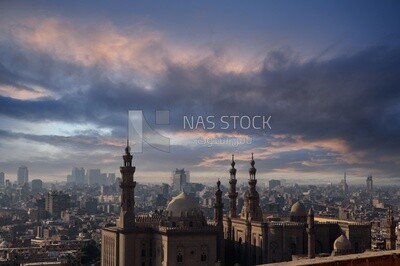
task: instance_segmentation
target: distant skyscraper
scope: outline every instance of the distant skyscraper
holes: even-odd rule
[[[4,172],[0,172],[0,186],[4,186],[5,179],[5,175]]]
[[[367,185],[367,190],[368,192],[372,192],[373,190],[373,182],[371,174],[370,176],[368,176],[366,181]]]
[[[116,177],[115,173],[109,173],[108,176],[108,184],[110,185],[114,184]]]
[[[107,185],[108,183],[108,177],[107,173],[101,173],[100,175],[100,179],[95,183],[97,183],[101,185]]]
[[[90,169],[88,172],[88,184],[91,185],[98,184],[101,178],[101,174],[100,169]]]
[[[188,183],[188,180],[189,172],[184,170],[185,169],[180,169],[176,168],[176,169],[172,174],[172,187],[173,191],[178,192],[182,191],[184,186]]]
[[[85,169],[83,168],[74,167],[71,172],[71,175],[68,175],[67,180],[68,184],[69,183],[83,184],[85,180]]]
[[[20,186],[21,184],[28,183],[28,168],[25,166],[21,166],[18,168],[17,181]]]
[[[42,191],[42,189],[43,183],[41,179],[33,179],[31,182],[31,189],[33,193],[36,193]]]

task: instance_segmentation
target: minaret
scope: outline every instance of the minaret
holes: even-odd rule
[[[224,261],[224,254],[225,254],[224,250],[224,246],[223,225],[223,209],[222,196],[222,192],[220,188],[221,183],[218,179],[217,186],[217,190],[215,194],[216,197],[216,201],[214,205],[214,220],[218,229],[218,236],[217,255],[217,259],[220,263]]]
[[[121,207],[120,216],[117,222],[117,227],[124,229],[130,228],[135,226],[134,201],[134,189],[137,183],[133,180],[134,176],[135,168],[132,164],[132,159],[133,157],[130,152],[129,140],[127,140],[127,145],[125,149],[125,154],[123,155],[124,165],[120,167],[120,171],[122,176],[122,180],[120,184],[120,188],[122,189],[121,202]]]
[[[386,249],[388,250],[392,250],[396,249],[396,236],[395,232],[396,228],[396,222],[394,221],[393,212],[391,207],[390,206],[387,215],[386,234]]]
[[[307,230],[308,238],[308,258],[310,259],[315,258],[315,237],[314,218],[314,212],[312,208],[310,208],[308,215],[308,226]]]
[[[234,157],[233,153],[232,156],[231,169],[229,170],[230,174],[230,178],[229,182],[230,186],[229,194],[228,194],[230,201],[229,216],[232,217],[236,217],[237,215],[237,208],[236,210],[237,198],[238,194],[236,191],[236,183],[237,185],[236,173]]]
[[[256,168],[254,167],[255,163],[254,158],[252,153],[251,167],[249,170],[249,175],[250,175],[248,183],[249,183],[249,191],[248,195],[249,203],[249,210],[247,210],[252,221],[261,221],[263,220],[262,213],[259,203],[259,195],[256,189],[257,180],[255,174],[256,176]]]
[[[223,209],[222,196],[222,192],[220,189],[221,182],[218,179],[217,186],[217,190],[215,194],[216,198],[216,201],[214,205],[214,220],[219,229],[223,227]]]

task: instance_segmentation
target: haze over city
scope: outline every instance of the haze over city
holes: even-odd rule
[[[126,141],[129,110],[142,110],[151,128],[170,139],[170,152],[163,152],[144,144],[142,153],[134,153],[134,163],[137,168],[135,179],[139,182],[169,182],[171,171],[178,167],[190,170],[192,182],[215,182],[216,178],[227,178],[231,154],[235,154],[239,182],[246,181],[252,151],[255,158],[259,181],[280,177],[297,183],[338,183],[346,170],[348,184],[365,183],[366,176],[373,175],[375,184],[396,184],[400,176],[400,89],[400,22],[398,1],[388,1],[378,6],[375,1],[291,1],[254,1],[244,7],[237,2],[191,1],[167,1],[155,3],[125,1],[117,5],[109,1],[87,1],[78,3],[41,1],[29,2],[1,1],[0,7],[0,172],[15,181],[19,165],[27,165],[31,178],[40,178],[44,181],[64,181],[73,167],[98,168],[107,173],[117,173]],[[196,118],[214,116],[216,121],[223,116],[270,116],[270,128],[184,128],[184,116]],[[169,110],[169,124],[155,124],[156,110]],[[235,146],[233,140],[245,141]]]

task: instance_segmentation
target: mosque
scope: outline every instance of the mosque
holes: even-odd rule
[[[353,253],[360,253],[370,248],[371,230],[371,223],[363,223],[314,217],[313,209],[307,210],[301,202],[297,202],[291,207],[290,217],[272,221],[263,217],[263,213],[260,207],[260,198],[256,188],[257,184],[255,162],[252,155],[249,172],[249,188],[244,194],[244,206],[239,214],[237,210],[236,171],[234,157],[232,158],[229,181],[229,206],[225,215],[222,200],[221,181],[216,182],[218,187],[215,195],[214,220],[207,222],[200,208],[199,204],[183,192],[172,199],[163,213],[151,216],[135,216],[134,209],[134,191],[136,184],[134,180],[135,168],[132,164],[132,157],[128,143],[123,156],[124,165],[120,167],[122,178],[120,186],[122,191],[120,215],[115,226],[102,228],[102,245],[101,260],[103,266],[132,265],[216,265],[216,261],[223,265],[252,265],[288,261],[292,260],[293,256],[300,256],[313,258],[322,254],[335,256]]]

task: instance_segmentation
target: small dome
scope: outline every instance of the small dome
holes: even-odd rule
[[[342,234],[342,235],[337,238],[334,242],[334,250],[337,251],[350,251],[352,248],[351,243],[347,238],[346,236]]]
[[[175,217],[181,217],[182,212],[191,212],[193,211],[198,212],[200,211],[200,207],[198,202],[197,202],[186,194],[187,193],[183,192],[171,200],[166,209],[167,212],[172,212],[172,216]]]
[[[307,216],[307,211],[304,205],[299,201],[297,201],[294,205],[293,203],[290,213],[291,216]]]

